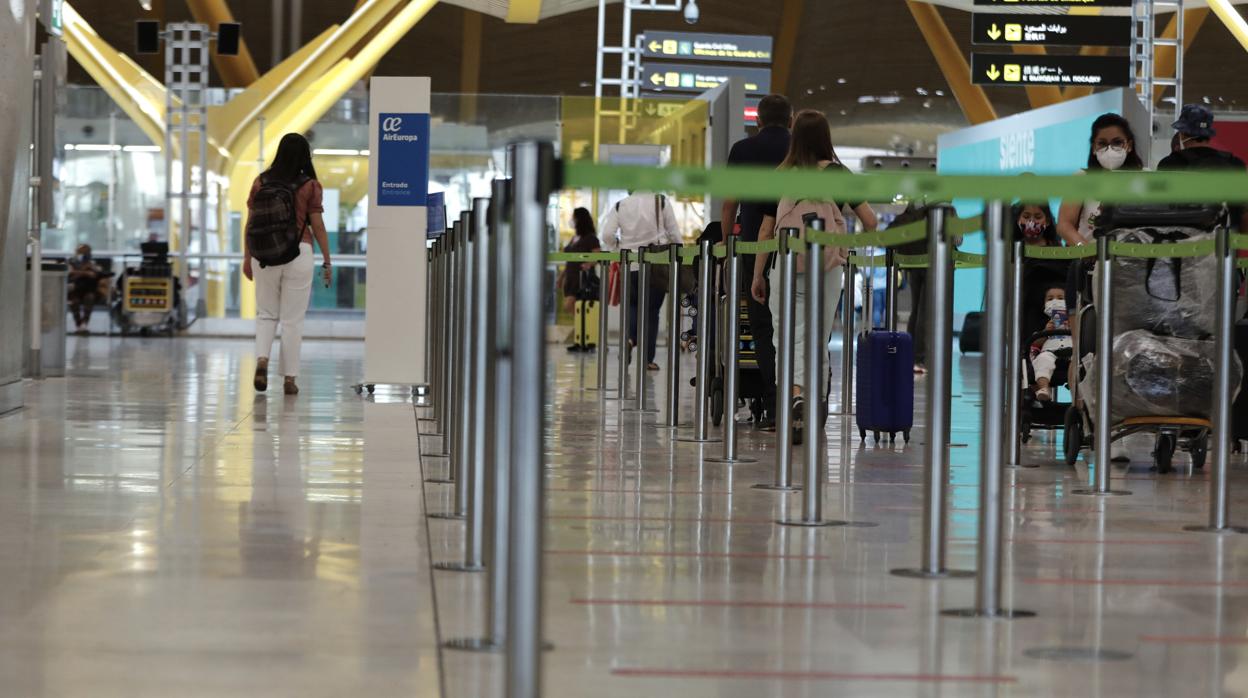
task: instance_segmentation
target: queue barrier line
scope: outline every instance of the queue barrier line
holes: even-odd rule
[[[737,252],[742,255],[747,255],[770,254],[777,252],[779,248],[778,240],[773,238],[765,241],[747,242],[736,242],[736,248]]]
[[[683,168],[658,168],[573,162],[565,165],[563,182],[566,187],[670,192],[683,195],[708,195],[750,200],[817,198],[844,201],[891,201],[901,198],[928,200],[1046,200],[1052,198],[1076,200],[1096,200],[1109,203],[1213,203],[1242,200],[1248,188],[1248,174],[1219,172],[1120,172],[1062,176],[1005,177],[997,175],[952,175],[923,172],[875,172],[864,174],[819,171],[781,170],[753,167]],[[956,223],[949,232],[957,235]]]

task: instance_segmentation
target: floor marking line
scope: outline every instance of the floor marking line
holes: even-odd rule
[[[765,679],[807,681],[879,681],[953,683],[1016,684],[1018,679],[1012,676],[996,675],[915,674],[893,673],[870,673],[815,671],[753,670],[708,669],[671,669],[636,667],[622,667],[610,670],[613,675],[628,677],[651,678]]]
[[[906,605],[891,603],[802,602],[798,601],[711,599],[694,599],[688,600],[585,598],[574,598],[569,601],[574,605],[597,606],[677,607],[703,607],[799,609],[832,610],[904,610]]]

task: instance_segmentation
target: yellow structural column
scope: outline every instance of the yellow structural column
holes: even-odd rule
[[[511,0],[508,4],[508,12],[505,20],[509,23],[526,23],[530,24],[538,22],[541,14],[542,0]]]
[[[967,119],[973,125],[995,120],[997,115],[983,89],[972,83],[969,65],[963,53],[934,6],[925,2],[906,0],[916,22]]]
[[[1244,49],[1248,52],[1248,23],[1229,0],[1208,0],[1209,8],[1214,12]]]

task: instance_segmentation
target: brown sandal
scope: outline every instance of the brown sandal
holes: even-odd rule
[[[258,359],[253,382],[254,389],[259,392],[265,392],[267,389],[267,377],[268,359]]]
[[[285,377],[284,386],[284,393],[287,395],[297,395],[299,391],[294,377]]]

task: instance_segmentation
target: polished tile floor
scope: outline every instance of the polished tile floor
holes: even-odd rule
[[[1186,533],[1182,526],[1204,521],[1207,481],[1201,471],[1158,476],[1148,472],[1148,442],[1134,445],[1135,464],[1114,474],[1132,496],[1098,499],[1071,494],[1089,472],[1056,464],[1057,437],[1043,435],[1028,446],[1025,461],[1040,468],[1007,471],[1005,590],[1010,606],[1036,611],[1037,617],[1009,622],[944,618],[938,611],[973,603],[973,580],[920,581],[890,576],[889,570],[919,562],[922,428],[909,446],[861,445],[838,418],[829,422],[825,514],[878,526],[812,529],[778,527],[772,520],[800,513],[800,497],[753,489],[771,478],[774,438],[742,428],[740,450],[759,462],[726,466],[704,461],[721,447],[678,442],[655,415],[628,414],[585,387],[593,384],[595,360],[552,349],[547,418],[546,634],[555,648],[545,655],[546,696],[1248,696],[1248,537]],[[447,507],[452,487],[421,482],[446,470],[443,460],[417,456],[440,448],[425,414],[394,393],[363,401],[348,389],[362,368],[360,343],[307,342],[302,395],[257,397],[248,384],[254,361],[250,343],[219,340],[71,339],[69,377],[28,385],[26,410],[0,419],[0,694],[7,696],[500,696],[501,656],[438,650],[440,639],[480,635],[484,574],[431,571],[430,563],[461,558],[463,524],[424,517]],[[952,501],[950,567],[974,567],[978,475],[978,358],[956,363]],[[1235,461],[1233,517],[1248,522],[1245,463]],[[652,375],[652,395],[664,385],[662,372]]]

